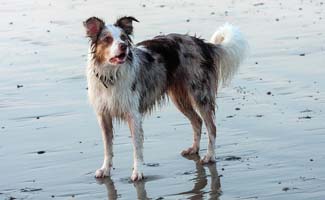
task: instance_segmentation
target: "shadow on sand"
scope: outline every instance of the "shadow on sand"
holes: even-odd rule
[[[194,184],[193,188],[187,191],[174,194],[168,194],[163,196],[157,199],[163,199],[163,197],[170,197],[185,196],[185,198],[193,200],[201,200],[205,199],[218,200],[222,193],[221,190],[220,178],[218,175],[216,163],[213,163],[205,165],[200,164],[200,157],[197,155],[192,155],[190,156],[185,156],[186,159],[194,161],[196,167],[195,178],[191,180]],[[115,200],[119,198],[118,193],[113,181],[110,177],[102,179],[97,179],[97,183],[101,185],[104,184],[107,190],[108,200]],[[132,182],[136,190],[137,195],[137,199],[142,200],[149,200],[153,198],[148,197],[148,195],[145,188],[145,184],[156,178],[150,177],[146,177],[143,181]],[[208,177],[212,178],[211,179],[210,189],[207,189],[208,183]],[[207,175],[205,167],[207,167],[210,173],[211,174]]]

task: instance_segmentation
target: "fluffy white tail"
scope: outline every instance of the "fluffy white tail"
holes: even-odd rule
[[[248,44],[246,40],[238,28],[226,23],[217,30],[213,35],[210,40],[211,43],[221,46],[222,52],[218,52],[219,56],[219,65],[218,67],[219,71],[219,75],[218,80],[221,81],[223,86],[227,85],[231,80],[234,75],[237,71],[241,63],[245,58],[248,52]]]

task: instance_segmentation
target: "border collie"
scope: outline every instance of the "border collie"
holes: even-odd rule
[[[182,151],[182,155],[199,154],[202,122],[206,125],[208,134],[208,143],[207,152],[200,162],[204,163],[215,162],[215,148],[216,128],[214,120],[216,95],[221,83],[228,83],[245,57],[247,49],[247,43],[243,36],[237,28],[229,24],[225,24],[216,31],[209,42],[194,36],[179,34],[160,35],[133,45],[131,37],[133,33],[133,22],[139,22],[135,17],[127,16],[119,19],[113,24],[106,25],[101,19],[93,16],[84,22],[86,34],[90,39],[90,45],[87,71],[88,93],[90,103],[94,107],[102,134],[104,146],[104,159],[102,167],[97,170],[95,175],[98,179],[109,175],[112,166],[113,148],[113,120],[127,121],[131,133],[134,152],[134,161],[131,179],[134,181],[143,179],[143,145],[144,139],[143,135],[142,122],[144,115],[153,111],[155,107],[161,105],[168,97],[176,106],[191,122],[194,138],[192,146]]]

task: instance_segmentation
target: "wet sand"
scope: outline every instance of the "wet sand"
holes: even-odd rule
[[[192,0],[188,1],[97,1],[82,0],[32,1],[0,1],[0,64],[0,199],[166,199],[307,199],[325,199],[325,116],[324,112],[325,104],[325,66],[325,21],[324,2],[320,0],[258,1],[249,0],[216,2],[211,0],[201,2]],[[81,22],[93,14],[113,23],[117,17],[126,14],[136,16],[140,21],[135,27],[135,43],[162,33],[174,32],[196,34],[208,39],[218,26],[227,21],[240,27],[249,41],[251,49],[250,55],[230,86],[221,90],[217,99],[218,107],[216,118],[218,127],[217,148],[217,164],[204,166],[195,163],[198,157],[183,158],[180,154],[181,150],[191,145],[192,135],[189,122],[170,103],[147,118],[144,123],[145,139],[145,170],[147,178],[144,182],[131,183],[129,179],[132,163],[132,148],[127,125],[116,125],[114,145],[114,168],[111,179],[99,180],[94,179],[94,171],[101,165],[103,153],[101,137],[93,111],[87,102],[86,91],[85,69],[88,43]],[[203,134],[200,154],[204,155],[207,139]]]

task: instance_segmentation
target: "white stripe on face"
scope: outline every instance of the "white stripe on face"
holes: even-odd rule
[[[111,45],[110,50],[112,56],[116,56],[116,55],[120,54],[119,44],[121,43],[125,43],[121,40],[121,36],[122,32],[121,29],[113,25],[108,25],[107,24],[106,29],[103,30],[102,34],[105,34],[105,31],[109,32],[111,35],[113,39],[113,41]]]

